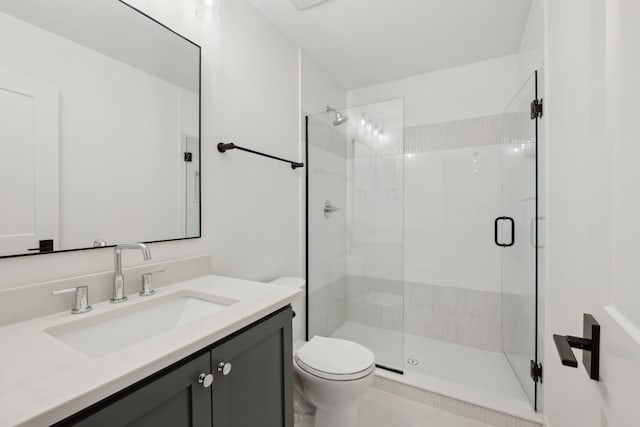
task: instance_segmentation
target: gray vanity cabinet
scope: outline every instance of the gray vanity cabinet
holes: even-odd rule
[[[293,427],[291,309],[287,307],[176,364],[55,425],[57,426],[109,427]],[[213,375],[213,382],[204,381],[203,374]]]
[[[213,427],[293,427],[292,364],[291,321],[292,313],[290,309],[269,319],[241,334],[213,348],[211,355],[214,369],[213,398]]]
[[[211,390],[203,387],[197,380],[201,372],[208,372],[210,364],[209,353],[206,353],[186,363],[116,400],[112,403],[78,422],[70,421],[67,425],[86,427],[112,427],[116,426],[149,427],[169,426],[174,427],[211,427]]]

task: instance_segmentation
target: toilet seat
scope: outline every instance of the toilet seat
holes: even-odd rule
[[[333,338],[315,336],[294,354],[294,360],[299,368],[310,374],[324,379],[336,381],[351,381],[366,377],[375,370],[375,355],[365,347],[354,342]]]

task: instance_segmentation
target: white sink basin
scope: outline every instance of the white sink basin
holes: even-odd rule
[[[238,301],[188,291],[165,296],[157,296],[147,302],[124,307],[105,313],[74,321],[45,330],[50,335],[90,357],[100,357],[127,347],[141,341],[182,326],[218,311],[223,310]]]

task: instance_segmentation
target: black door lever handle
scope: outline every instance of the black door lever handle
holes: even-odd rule
[[[584,314],[583,319],[583,331],[584,337],[578,337],[563,335],[553,335],[554,342],[563,365],[575,368],[579,365],[573,352],[572,348],[583,350],[583,363],[591,379],[598,381],[599,377],[600,330],[600,326],[591,314]]]
[[[566,366],[577,368],[578,363],[572,350],[572,348],[576,348],[584,350],[591,351],[592,345],[590,340],[578,337],[557,335],[555,333],[553,336],[555,344],[563,365]]]

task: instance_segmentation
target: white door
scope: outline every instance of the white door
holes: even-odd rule
[[[544,413],[550,427],[640,427],[640,24],[640,3],[636,0],[546,0],[546,94],[545,98],[547,194],[545,304]],[[591,313],[601,325],[600,381],[591,381],[582,363],[582,350],[574,350],[579,363],[578,369],[562,366],[551,334],[582,336],[582,313]]]
[[[0,197],[1,201],[0,218],[0,256],[24,253],[39,246],[39,241],[53,239],[54,249],[58,249],[58,95],[54,88],[20,74],[0,69]]]

